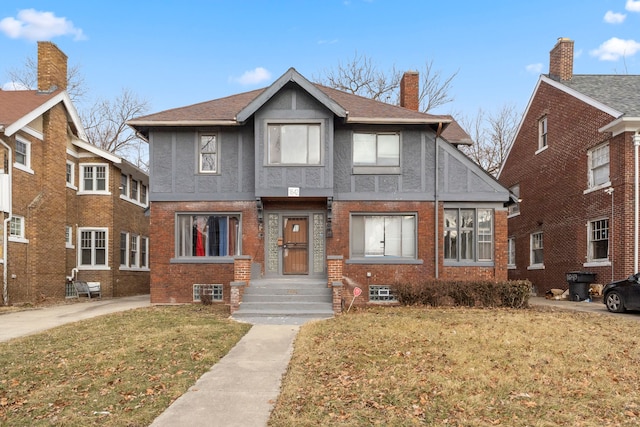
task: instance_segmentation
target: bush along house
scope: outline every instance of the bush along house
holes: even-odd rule
[[[418,113],[418,73],[406,72],[401,82],[401,106],[390,105],[315,84],[291,68],[267,88],[136,118],[128,124],[149,140],[150,152],[151,265],[151,303],[184,303],[198,300],[206,293],[236,309],[241,297],[243,311],[257,289],[289,285],[282,293],[289,296],[303,293],[302,288],[312,281],[329,290],[329,310],[340,311],[341,303],[352,301],[355,287],[359,288],[356,304],[393,301],[393,284],[430,278],[506,280],[506,224],[509,191],[461,153],[455,144],[471,142],[468,136],[451,117]]]
[[[38,90],[0,91],[0,210],[3,222],[0,257],[3,274],[2,304],[36,303],[46,300],[59,300],[76,296],[71,280],[99,283],[102,298],[149,293],[148,232],[149,219],[146,215],[148,188],[148,175],[116,155],[89,144],[75,108],[66,91],[67,79],[67,57],[55,44],[41,41],[38,45]]]
[[[620,74],[613,75],[573,74],[574,40],[560,37],[550,53],[549,73],[540,76],[525,111],[515,138],[499,174],[499,181],[519,198],[520,202],[510,208],[508,223],[509,259],[508,257],[509,279],[530,279],[540,296],[553,288],[571,289],[571,277],[585,276],[586,281],[604,283],[638,272],[638,151],[640,144],[640,76]]]

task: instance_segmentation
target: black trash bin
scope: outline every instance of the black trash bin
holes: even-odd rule
[[[596,274],[588,271],[575,271],[566,273],[566,279],[569,285],[569,300],[574,301],[583,301],[589,299],[589,292],[590,284],[594,282]]]

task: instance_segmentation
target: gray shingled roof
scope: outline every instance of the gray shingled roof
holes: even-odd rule
[[[572,79],[568,81],[560,81],[560,83],[620,112],[625,116],[630,117],[640,117],[640,75],[573,75]]]

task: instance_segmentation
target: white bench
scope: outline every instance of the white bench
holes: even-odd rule
[[[93,282],[75,281],[74,284],[78,298],[82,295],[86,295],[90,300],[92,297],[92,295],[101,298],[101,287],[100,282]]]

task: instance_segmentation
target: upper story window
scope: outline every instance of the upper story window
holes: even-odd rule
[[[267,161],[269,165],[317,165],[321,164],[321,129],[320,124],[269,124],[267,132],[268,136],[267,147],[268,145],[268,159]]]
[[[240,227],[240,215],[236,214],[178,214],[176,224],[176,257],[215,257],[240,255],[241,232]]]
[[[508,206],[508,215],[511,216],[516,215],[520,213],[520,188],[519,184],[516,184],[509,189],[512,194],[516,197],[518,201],[514,204]]]
[[[398,214],[376,215],[353,214],[351,218],[351,230],[350,237],[352,258],[366,258],[370,257],[415,259],[417,255],[417,216],[413,214]]]
[[[400,166],[400,141],[399,134],[395,133],[354,133],[353,138],[353,162],[354,166]]]
[[[588,261],[601,261],[608,260],[609,252],[609,221],[607,218],[589,222],[588,251]]]
[[[67,161],[66,164],[66,181],[67,187],[73,188],[74,189],[78,189],[75,185],[75,163],[71,161]]]
[[[26,242],[25,229],[25,221],[24,217],[16,215],[12,215],[10,220],[9,231],[9,239],[12,241],[22,242]]]
[[[530,246],[531,250],[530,257],[530,267],[542,267],[544,263],[543,242],[543,233],[541,232],[531,233],[530,242]]]
[[[120,195],[124,196],[128,196],[128,185],[129,179],[128,175],[124,174],[121,174],[120,193]]]
[[[139,195],[138,188],[139,188],[138,184],[139,185],[138,181],[134,180],[131,180],[131,199],[138,201]]]
[[[548,131],[547,116],[543,116],[538,123],[538,150],[542,150],[548,146]]]
[[[459,262],[484,262],[493,260],[494,229],[493,222],[493,209],[445,209],[444,228],[445,233],[444,240],[444,259],[448,261]]]
[[[141,188],[140,201],[143,205],[146,205],[147,203],[147,186],[143,184],[141,184]]]
[[[209,134],[205,135],[201,135],[199,145],[199,173],[209,173],[216,174],[219,170],[218,166],[219,160],[219,147],[217,139],[217,134]]]
[[[81,167],[82,178],[81,191],[95,193],[108,193],[107,187],[108,177],[108,170],[107,165],[99,164],[82,164]]]
[[[16,145],[14,157],[14,166],[17,168],[30,173],[34,173],[31,167],[31,143],[25,139],[19,138],[21,137],[16,137]]]
[[[589,173],[589,188],[598,187],[602,185],[608,184],[610,180],[609,175],[609,144],[603,144],[588,151]]]

